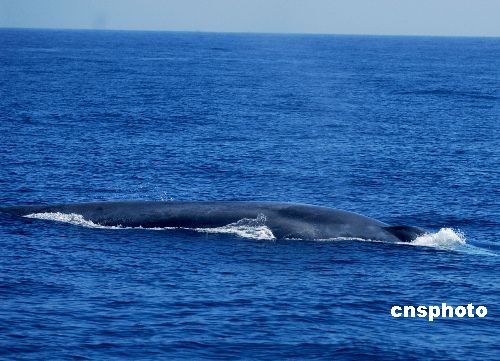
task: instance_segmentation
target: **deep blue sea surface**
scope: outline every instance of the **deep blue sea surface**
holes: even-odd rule
[[[265,200],[308,203],[353,211],[393,224],[417,225],[433,233],[409,245],[349,240],[314,241],[257,239],[240,235],[175,230],[105,229],[45,220],[0,216],[0,358],[11,360],[324,359],[357,360],[393,359],[482,360],[500,359],[500,39],[222,34],[150,32],[2,30],[0,36],[0,205],[134,199],[153,200]],[[485,318],[392,318],[392,305],[440,305],[444,302],[454,306],[471,304],[487,306]]]

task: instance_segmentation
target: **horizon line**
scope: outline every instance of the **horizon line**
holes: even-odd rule
[[[455,34],[451,35],[445,34],[398,34],[376,33],[332,33],[310,32],[283,32],[249,31],[224,31],[202,30],[183,30],[161,29],[137,29],[115,28],[102,28],[80,27],[42,27],[0,26],[0,30],[38,30],[83,31],[91,31],[142,32],[157,32],[180,33],[196,33],[219,34],[228,34],[271,35],[282,35],[331,36],[355,36],[378,37],[428,37],[451,38],[480,38],[499,39],[500,35],[477,35]]]

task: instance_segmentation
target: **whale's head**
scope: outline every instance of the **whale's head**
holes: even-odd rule
[[[421,228],[413,226],[389,226],[383,228],[390,233],[395,236],[402,242],[410,242],[414,240],[418,237],[423,235],[427,233],[426,231]]]

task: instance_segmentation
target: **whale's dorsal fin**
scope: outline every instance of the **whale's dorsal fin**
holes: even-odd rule
[[[427,232],[422,229],[417,227],[411,226],[387,226],[389,227],[384,227],[384,229],[395,236],[403,242],[410,242],[417,238],[418,237],[426,233]]]

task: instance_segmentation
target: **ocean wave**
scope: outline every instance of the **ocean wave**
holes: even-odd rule
[[[484,100],[498,100],[498,96],[493,93],[487,93],[479,91],[463,91],[451,89],[438,88],[436,89],[426,89],[403,91],[399,91],[395,92],[396,94],[407,95],[425,95],[446,97],[463,98],[475,99]]]

